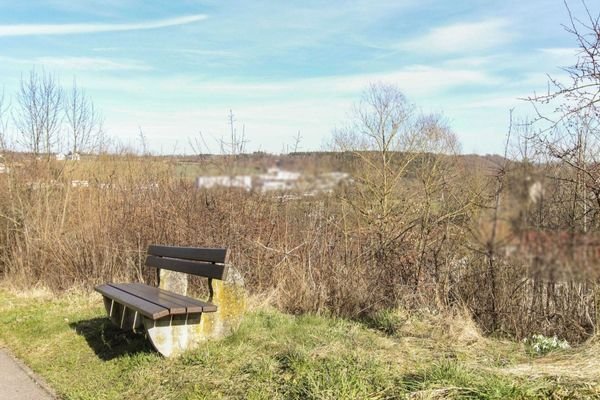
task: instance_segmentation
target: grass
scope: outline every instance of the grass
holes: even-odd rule
[[[379,322],[361,323],[312,315],[292,316],[268,309],[259,310],[247,316],[237,332],[223,340],[210,342],[176,359],[164,359],[152,350],[144,336],[124,333],[111,325],[105,317],[99,296],[75,293],[54,297],[43,292],[22,294],[0,289],[0,342],[38,373],[65,399],[215,399],[223,398],[256,399],[427,399],[450,398],[473,399],[600,398],[599,368],[589,369],[589,377],[568,374],[570,369],[581,371],[577,366],[598,356],[597,347],[571,350],[540,358],[529,358],[521,344],[484,338],[477,334],[472,325],[464,320],[425,314],[416,316],[384,314]]]

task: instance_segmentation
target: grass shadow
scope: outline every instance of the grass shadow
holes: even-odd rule
[[[107,318],[94,318],[70,323],[70,327],[78,334],[84,337],[91,348],[101,360],[108,361],[125,355],[129,355],[141,353],[153,353],[153,350],[149,342],[144,335],[136,334],[130,331],[124,331],[117,327]]]

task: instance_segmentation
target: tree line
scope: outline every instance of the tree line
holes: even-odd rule
[[[44,70],[34,68],[25,76],[21,77],[19,88],[13,99],[12,106],[5,95],[0,96],[0,143],[5,149],[8,145],[8,134],[10,127],[15,131],[14,141],[18,148],[36,156],[45,155],[49,157],[55,152],[64,149],[74,154],[82,152],[89,152],[99,149],[103,143],[103,119],[90,96],[80,87],[74,78],[71,86],[67,89],[62,86],[55,75]]]

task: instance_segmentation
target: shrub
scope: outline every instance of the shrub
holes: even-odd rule
[[[373,315],[367,319],[367,325],[373,328],[383,332],[389,335],[393,335],[397,334],[406,321],[406,318],[400,314],[397,310],[390,309],[386,309],[377,312]]]

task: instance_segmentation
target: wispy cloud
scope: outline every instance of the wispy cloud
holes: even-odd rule
[[[92,78],[82,79],[83,83],[94,89],[111,91],[115,93],[142,95],[147,99],[160,92],[162,100],[167,98],[181,106],[178,102],[183,98],[193,98],[192,106],[197,107],[198,102],[206,101],[211,103],[222,102],[255,101],[275,103],[285,102],[292,92],[295,99],[335,98],[344,99],[350,102],[371,83],[380,81],[397,85],[410,97],[442,96],[448,89],[460,89],[468,87],[491,87],[505,83],[503,79],[496,75],[470,68],[433,67],[422,65],[413,65],[387,72],[343,75],[330,75],[312,78],[255,81],[240,79],[215,79],[211,77],[202,77],[184,74],[161,77],[140,76],[135,78],[114,76],[106,77],[99,81]]]
[[[149,70],[153,69],[150,66],[141,62],[133,60],[121,60],[117,61],[105,58],[85,57],[39,57],[32,60],[32,64],[37,65],[41,65],[49,67],[53,69],[58,69],[62,70],[67,69],[73,70],[96,71],[134,70],[136,71]]]
[[[233,51],[223,50],[197,49],[187,49],[183,48],[181,49],[169,49],[169,51],[184,54],[196,56],[215,57],[234,58],[238,58],[242,55]]]
[[[538,50],[541,54],[547,57],[550,61],[556,65],[574,64],[580,52],[580,50],[576,48],[564,47],[555,47],[551,48],[542,48]]]
[[[46,35],[63,35],[93,33],[111,32],[141,30],[145,30],[162,28],[189,24],[206,19],[208,16],[201,14],[192,15],[163,19],[132,23],[114,23],[110,24],[94,23],[62,24],[28,24],[0,25],[0,37],[17,36]]]
[[[60,72],[67,71],[84,71],[89,72],[112,71],[124,71],[128,70],[135,71],[144,71],[151,70],[152,67],[140,61],[127,59],[116,59],[93,57],[78,57],[72,56],[56,57],[46,56],[30,58],[17,58],[0,56],[0,61],[4,63],[30,67],[35,66],[47,67],[51,70]]]
[[[484,21],[474,22],[458,23],[434,28],[424,35],[400,44],[400,48],[417,52],[438,53],[466,53],[473,54],[474,52],[493,48],[508,42],[514,37],[514,33],[511,29],[508,21],[501,19],[489,19]]]

